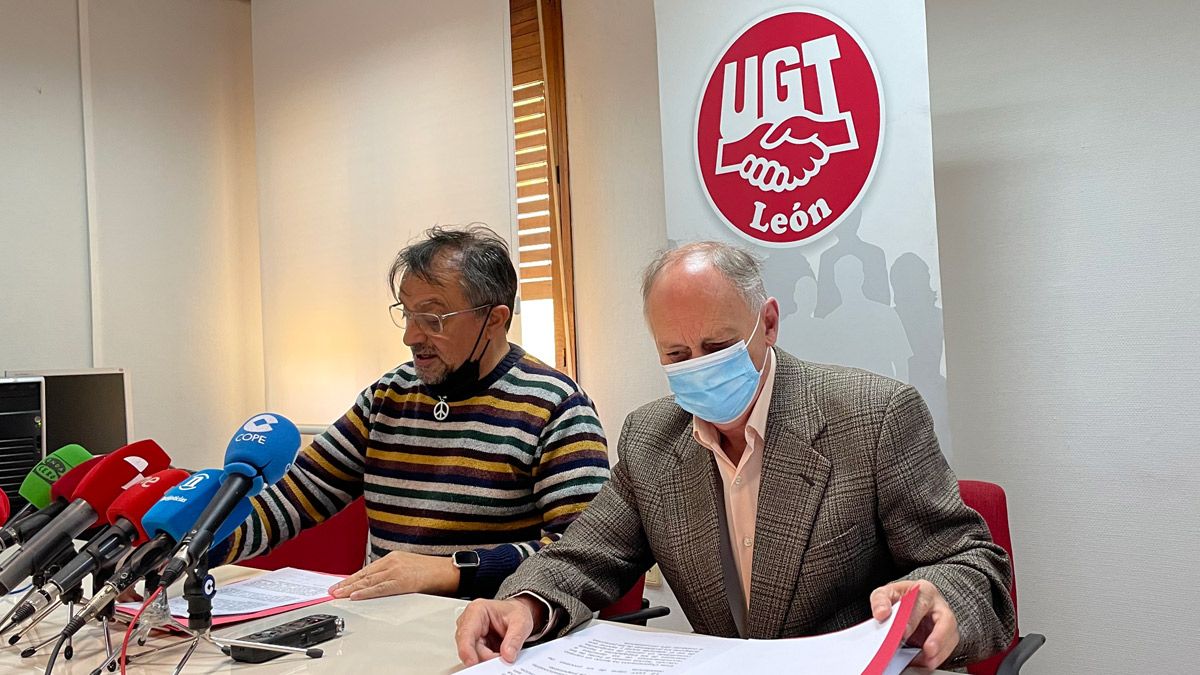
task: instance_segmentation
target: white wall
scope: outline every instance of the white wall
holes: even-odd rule
[[[77,15],[75,0],[0,0],[0,281],[0,370],[91,367],[92,361],[90,299]]]
[[[1024,669],[1029,673],[1191,673],[1200,609],[1195,577],[1200,551],[1200,457],[1197,453],[1200,359],[1200,249],[1195,228],[1200,219],[1199,172],[1194,134],[1200,97],[1195,73],[1200,72],[1200,4],[1188,1],[1148,3],[1039,2],[975,3],[941,0],[927,4],[937,189],[952,426],[959,474],[998,481],[1009,490],[1022,629],[1046,633],[1049,642]]]
[[[658,98],[658,75],[653,4],[651,0],[619,0],[602,4],[578,0],[564,3],[563,11],[576,295],[576,323],[580,384],[595,402],[608,438],[613,459],[624,417],[638,406],[669,393],[652,341],[641,316],[640,271],[667,242],[666,237]],[[673,607],[671,616],[654,621],[657,627],[691,630],[669,588],[647,588],[646,596],[653,604]]]
[[[578,1],[564,3],[563,10],[573,234],[575,251],[576,316],[580,382],[596,403],[613,449],[625,416],[641,404],[669,393],[654,346],[641,314],[640,271],[666,243],[653,3],[640,0],[622,0],[603,4]]]
[[[239,0],[164,3],[153,0],[107,0],[86,3],[94,134],[95,218],[91,224],[98,268],[96,366],[123,366],[131,371],[136,434],[156,439],[181,465],[218,465],[230,436],[239,423],[262,408],[261,326],[256,215],[249,3]]]
[[[331,3],[320,0],[256,0],[253,4],[253,38],[268,404],[300,423],[328,423],[344,412],[363,388],[410,355],[386,311],[391,299],[385,275],[398,248],[431,225],[483,221],[511,241],[513,168],[507,3],[464,1],[430,3],[359,0]]]
[[[135,435],[157,439],[181,466],[216,465],[235,426],[263,406],[262,359],[254,162],[249,3],[243,0],[168,3],[151,0],[56,0],[44,2],[0,0],[0,209],[0,369],[39,369],[120,366],[131,372]],[[85,118],[94,154],[85,161]],[[90,221],[86,203],[90,192],[93,210]]]

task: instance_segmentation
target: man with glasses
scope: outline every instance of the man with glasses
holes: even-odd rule
[[[229,562],[257,556],[331,516],[360,496],[365,497],[370,524],[369,565],[330,589],[333,596],[355,600],[411,592],[488,598],[521,561],[549,542],[555,541],[591,500],[609,476],[606,441],[592,403],[574,381],[507,342],[518,282],[506,243],[484,226],[461,229],[432,228],[423,239],[400,250],[389,272],[389,283],[396,301],[389,310],[414,358],[368,386],[348,412],[305,448],[283,480],[253,499],[254,514],[215,554],[218,561]]]

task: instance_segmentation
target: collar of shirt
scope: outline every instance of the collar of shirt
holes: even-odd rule
[[[724,462],[734,469],[740,468],[754,452],[761,450],[765,440],[767,418],[772,396],[775,373],[776,359],[773,348],[767,350],[767,356],[758,392],[751,406],[751,410],[745,426],[745,434],[747,446],[740,459],[738,466],[734,467],[732,463],[721,448],[719,430],[712,423],[693,416],[693,436],[696,441],[713,452],[719,461]]]

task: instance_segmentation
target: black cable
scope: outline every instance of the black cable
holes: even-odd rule
[[[52,669],[55,663],[61,648],[67,642],[68,636],[63,635],[57,640],[54,646],[50,656],[45,670],[43,675],[51,675]]]

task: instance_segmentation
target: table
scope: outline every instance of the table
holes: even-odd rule
[[[263,664],[244,664],[231,661],[210,645],[200,645],[183,672],[193,674],[237,673],[241,675],[283,675],[330,673],[340,675],[406,674],[436,675],[461,671],[453,638],[456,619],[466,601],[418,594],[359,601],[339,600],[214,631],[216,635],[235,638],[298,617],[319,612],[344,616],[347,631],[339,638],[320,645],[326,655],[318,660],[290,654]],[[60,656],[53,671],[56,675],[87,675],[99,664],[104,647],[99,627],[87,626],[75,638],[75,657],[69,662]],[[18,646],[0,649],[0,673],[43,673],[49,654],[49,647],[28,659],[20,658],[19,651],[31,643],[28,637]],[[185,650],[182,646],[129,663],[128,674],[170,673]],[[219,586],[261,574],[258,570],[229,566],[213,570]],[[66,610],[53,614],[29,634],[43,639],[57,633],[65,622]],[[903,675],[952,675],[943,671],[908,668]],[[147,643],[147,647],[182,641],[178,638],[157,638]],[[0,610],[5,613],[15,601],[12,597],[0,600]],[[114,641],[119,645],[120,635],[113,630]],[[130,654],[144,649],[131,646]]]

